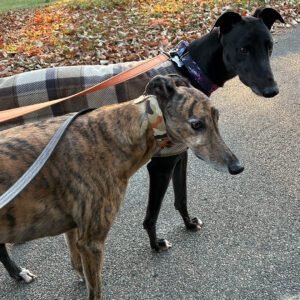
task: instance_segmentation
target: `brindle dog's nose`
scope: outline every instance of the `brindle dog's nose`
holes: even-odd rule
[[[243,172],[244,168],[240,163],[238,160],[235,160],[231,161],[228,165],[228,169],[230,174],[232,175],[236,175],[242,172]]]

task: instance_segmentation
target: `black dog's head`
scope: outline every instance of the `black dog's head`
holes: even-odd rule
[[[268,97],[272,97],[278,94],[279,90],[273,76],[269,59],[272,52],[273,42],[270,30],[274,22],[277,20],[284,22],[280,14],[275,10],[271,8],[265,8],[256,10],[253,16],[242,17],[237,13],[230,11],[224,13],[216,22],[215,27],[219,27],[220,37],[220,41],[223,47],[223,60],[227,70],[232,73],[237,74],[242,82],[251,88],[254,93],[261,96]]]

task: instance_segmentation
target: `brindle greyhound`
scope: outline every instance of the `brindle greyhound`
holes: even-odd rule
[[[102,299],[101,286],[101,272],[105,239],[117,213],[125,193],[129,177],[151,158],[158,147],[154,134],[154,128],[162,129],[165,121],[167,135],[172,143],[183,143],[193,151],[196,156],[212,164],[218,170],[227,170],[232,174],[237,174],[243,171],[243,167],[221,138],[218,128],[218,111],[210,105],[206,96],[190,85],[188,81],[177,75],[172,76],[158,76],[151,80],[146,89],[147,96],[121,104],[103,107],[79,117],[72,124],[47,163],[40,173],[20,195],[0,210],[0,243],[18,243],[46,236],[56,235],[66,232],[66,237],[70,250],[71,262],[76,271],[85,279],[88,290],[89,299]],[[1,193],[8,189],[32,163],[58,127],[67,117],[63,116],[6,130],[0,133],[0,164],[2,172],[0,186]],[[30,272],[18,266],[7,256],[2,262],[12,277],[30,282],[34,277]],[[158,114],[160,107],[162,114]]]
[[[272,38],[269,30],[276,20],[284,22],[279,13],[271,8],[257,9],[253,16],[242,17],[234,12],[226,12],[218,19],[212,32],[193,42],[182,51],[181,59],[186,58],[189,53],[191,60],[202,70],[200,76],[208,79],[210,87],[207,86],[207,80],[198,82],[193,72],[189,72],[187,67],[181,64],[177,54],[173,55],[174,66],[160,70],[165,74],[176,71],[187,78],[197,88],[209,95],[212,90],[211,86],[223,86],[226,81],[238,75],[241,81],[252,89],[256,94],[266,97],[273,97],[279,92],[271,70],[269,58],[271,54],[273,45]],[[153,157],[147,166],[150,177],[149,197],[147,211],[144,223],[144,227],[149,235],[151,247],[157,251],[168,249],[168,242],[163,239],[157,239],[156,232],[156,223],[162,201],[170,181],[172,178],[175,197],[175,207],[183,218],[186,228],[192,230],[199,230],[202,225],[198,218],[190,218],[187,208],[186,179],[187,153],[184,147],[180,151],[163,157]],[[131,90],[130,98],[134,98],[142,93],[150,77],[146,74],[143,78],[139,77],[134,82],[130,81],[126,87],[120,86],[122,96],[126,101],[126,91]],[[66,88],[52,91],[52,86],[61,87],[68,86],[70,81],[66,75],[73,71],[68,70],[63,76],[66,80],[61,79],[56,82],[52,79],[47,85],[51,86],[51,93],[66,96]],[[6,257],[7,253],[4,245],[0,245],[0,257]],[[3,101],[15,103],[16,99],[7,95]],[[28,78],[34,78],[36,82],[33,72],[28,72]],[[14,86],[6,90],[18,90]],[[40,83],[45,86],[45,81]],[[34,83],[31,87],[38,86]],[[27,79],[25,73],[23,79]],[[82,88],[79,83],[78,89]]]

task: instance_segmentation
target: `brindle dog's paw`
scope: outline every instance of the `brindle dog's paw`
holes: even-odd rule
[[[164,239],[158,239],[156,243],[157,244],[152,247],[156,252],[160,252],[165,251],[172,247],[172,244],[166,240]]]
[[[199,231],[204,225],[202,221],[196,217],[186,222],[186,224],[185,224],[187,229],[190,230],[195,231]]]
[[[19,280],[24,281],[26,283],[31,283],[37,276],[33,274],[28,270],[24,268],[22,268],[20,273],[19,274]]]

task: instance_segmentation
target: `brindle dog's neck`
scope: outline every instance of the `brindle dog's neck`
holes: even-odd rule
[[[122,174],[129,177],[134,173],[151,158],[157,149],[157,144],[154,138],[153,131],[149,123],[145,109],[145,104],[143,103],[136,104],[132,101],[105,107],[96,110],[88,114],[89,122],[94,128],[96,127],[99,133],[101,141],[105,146],[111,149],[110,153],[116,163],[115,164]]]

